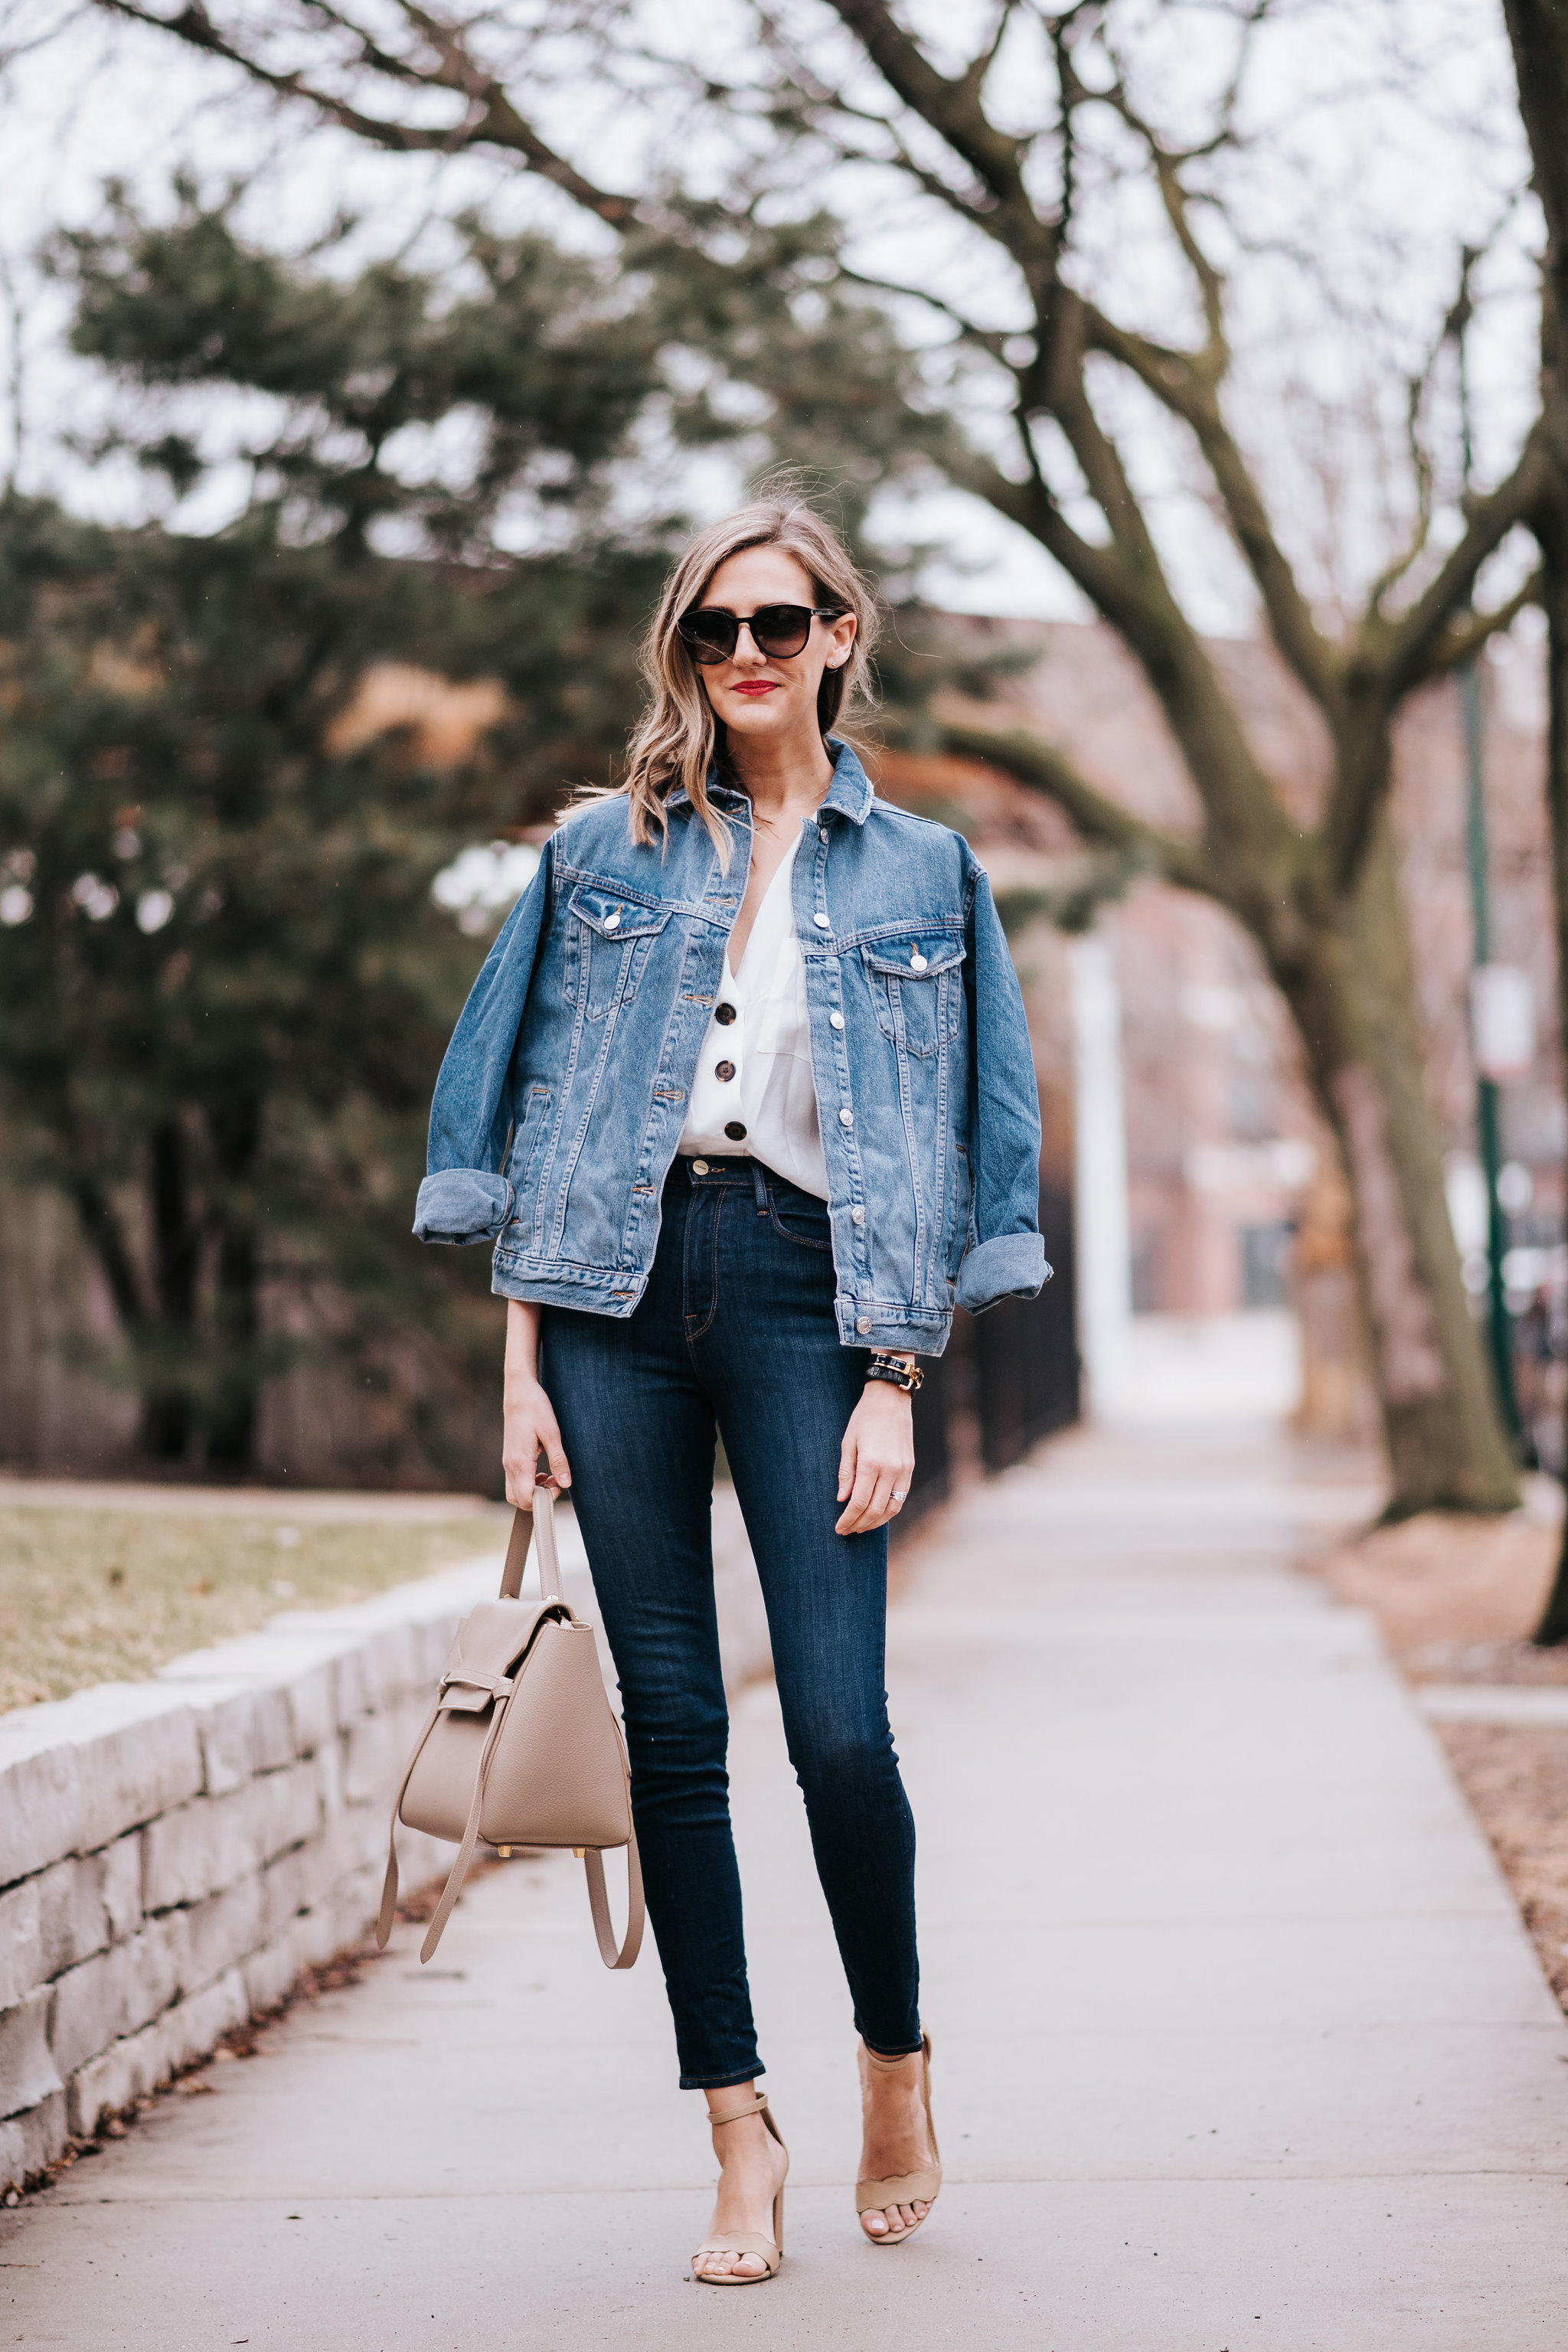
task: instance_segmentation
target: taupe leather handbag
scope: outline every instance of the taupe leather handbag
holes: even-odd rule
[[[395,1835],[398,1823],[458,1843],[459,1850],[421,1948],[422,1963],[431,1959],[461,1889],[478,1842],[498,1848],[571,1846],[584,1861],[592,1915],[602,1958],[612,1969],[630,1969],[637,1956],[644,1927],[643,1887],[631,1811],[626,1750],[601,1678],[593,1628],[576,1618],[563,1597],[551,1490],[539,1488],[532,1515],[516,1511],[498,1601],[481,1603],[460,1623],[431,1713],[419,1736],[394,1806],[377,1941],[384,1948],[390,1935],[399,1883]],[[621,1846],[627,1850],[629,1916],[624,1944],[616,1950],[605,1888],[601,1852]],[[537,1536],[542,1599],[525,1602],[519,1596],[531,1531]]]

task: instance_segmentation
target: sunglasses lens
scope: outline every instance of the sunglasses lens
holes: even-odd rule
[[[709,666],[729,659],[734,652],[738,635],[737,624],[733,616],[722,612],[700,610],[686,614],[678,624],[679,633],[698,664]]]
[[[760,651],[768,657],[785,658],[800,654],[809,638],[812,615],[809,608],[790,604],[780,604],[759,609],[751,623],[752,633]]]

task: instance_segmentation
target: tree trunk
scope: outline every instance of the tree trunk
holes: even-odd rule
[[[1463,1284],[1447,1211],[1441,1146],[1426,1090],[1407,931],[1390,818],[1378,818],[1352,898],[1335,918],[1297,932],[1272,967],[1302,1036],[1317,1101],[1339,1140],[1354,1202],[1358,1273],[1392,1474],[1390,1516],[1403,1517],[1428,1508],[1501,1512],[1518,1505],[1515,1473]]]
[[[149,1179],[153,1285],[157,1313],[145,1330],[139,1349],[142,1399],[138,1442],[141,1450],[158,1461],[182,1462],[189,1451],[195,1419],[193,1387],[200,1238],[191,1214],[184,1133],[177,1116],[160,1121],[151,1137]]]
[[[260,1105],[247,1097],[208,1112],[222,1191],[215,1305],[216,1370],[206,1411],[208,1465],[234,1475],[252,1467],[258,1408],[259,1253],[249,1185],[260,1137]]]
[[[1549,706],[1547,794],[1551,830],[1560,1024],[1564,1053],[1568,1055],[1568,394],[1563,343],[1568,319],[1568,154],[1563,130],[1568,115],[1568,12],[1560,0],[1504,0],[1504,15],[1514,55],[1522,115],[1532,154],[1534,184],[1545,215],[1548,235],[1542,310],[1542,383],[1555,481],[1532,519],[1543,566],[1542,599],[1548,620]],[[1554,1584],[1535,1638],[1542,1645],[1568,1642],[1568,1532],[1567,1528]]]

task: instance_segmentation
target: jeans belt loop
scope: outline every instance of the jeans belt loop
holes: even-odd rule
[[[753,1182],[756,1203],[756,1212],[759,1216],[766,1216],[769,1206],[766,1184],[762,1163],[753,1158],[750,1162]]]

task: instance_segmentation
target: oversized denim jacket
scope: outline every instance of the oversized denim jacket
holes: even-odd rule
[[[414,1232],[426,1242],[495,1242],[492,1288],[507,1297],[628,1318],[645,1291],[659,1234],[662,1183],[674,1158],[750,860],[750,802],[716,782],[710,795],[734,829],[729,873],[683,793],[669,798],[668,840],[639,847],[630,837],[626,801],[609,798],[572,814],[552,836],[531,885],[508,919],[474,985],[439,1070]],[[960,835],[878,800],[855,753],[834,741],[835,778],[794,863],[794,915],[805,968],[813,1066],[827,1173],[838,1333],[844,1345],[942,1351],[955,1302],[978,1311],[1010,1292],[1033,1297],[1049,1275],[1037,1226],[1040,1125],[1032,1058],[1019,987],[984,875]]]

